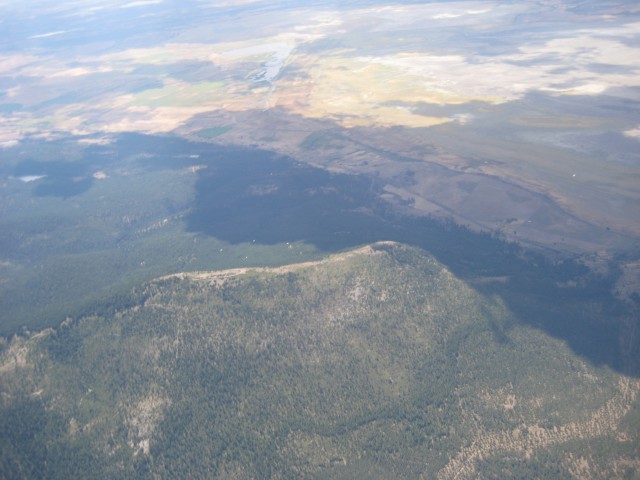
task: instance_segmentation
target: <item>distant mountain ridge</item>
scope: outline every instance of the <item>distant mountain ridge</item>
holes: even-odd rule
[[[255,268],[173,274],[142,285],[112,314],[87,316],[35,334],[17,336],[3,346],[0,361],[0,478],[17,478],[638,478],[640,467],[640,382],[602,367],[591,366],[559,340],[521,322],[499,297],[477,292],[423,250],[392,242],[380,242],[318,261],[273,268]]]

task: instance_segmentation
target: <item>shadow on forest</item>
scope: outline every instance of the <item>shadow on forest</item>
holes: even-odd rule
[[[431,253],[461,279],[468,281],[483,293],[499,295],[520,320],[565,341],[577,353],[597,365],[608,365],[618,370],[624,369],[619,347],[621,306],[611,296],[611,280],[592,278],[585,267],[571,260],[555,264],[536,254],[523,252],[522,248],[487,235],[474,233],[461,227],[428,219],[396,215],[380,197],[382,187],[368,177],[332,173],[262,151],[231,149],[223,152],[198,173],[194,210],[188,221],[189,230],[211,235],[231,243],[256,242],[263,244],[305,241],[324,251],[334,251],[381,240],[392,240],[417,246]],[[509,282],[475,282],[481,278],[509,276]],[[580,287],[566,288],[559,286],[578,277],[584,281]],[[495,333],[497,340],[508,338],[497,326]]]
[[[181,169],[199,165],[194,203],[186,220],[187,229],[235,244],[253,242],[268,245],[300,241],[312,244],[322,251],[331,252],[381,240],[392,240],[420,247],[433,255],[456,275],[484,293],[499,295],[522,322],[543,330],[564,341],[577,353],[597,365],[605,365],[630,374],[619,349],[624,307],[611,296],[612,283],[610,279],[599,279],[589,276],[586,268],[571,260],[553,263],[516,245],[451,224],[423,218],[399,216],[381,198],[382,186],[370,177],[331,173],[264,150],[222,146],[208,143],[196,143],[174,137],[158,137],[135,134],[119,135],[114,144],[92,146],[85,151],[86,164],[95,168],[116,151],[115,164],[123,159],[145,169]],[[46,174],[52,177],[33,194],[71,196],[82,192],[73,189],[91,188],[91,184],[72,185],[75,177],[91,178],[85,166],[58,162],[26,162],[19,166],[15,174]],[[495,326],[496,339],[508,342],[506,332]],[[578,287],[566,288],[560,286],[577,278],[582,279]],[[479,281],[491,277],[510,277],[508,282]]]
[[[56,197],[67,198],[79,195],[88,190],[92,185],[94,180],[90,173],[90,167],[87,163],[79,162],[57,161],[39,161],[30,159],[20,162],[13,171],[13,175],[17,177],[30,176],[44,176],[36,185],[33,192],[37,196],[52,196]]]

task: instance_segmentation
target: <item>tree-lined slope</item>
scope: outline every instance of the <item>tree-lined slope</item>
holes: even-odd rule
[[[393,243],[379,243],[321,261],[272,269],[251,269],[179,274],[154,280],[133,292],[116,313],[70,320],[54,330],[17,337],[4,346],[1,359],[0,476],[6,478],[303,478],[529,478],[536,477],[637,478],[640,469],[638,381],[583,362],[565,344],[521,323],[498,297],[488,298],[468,286],[422,250]]]

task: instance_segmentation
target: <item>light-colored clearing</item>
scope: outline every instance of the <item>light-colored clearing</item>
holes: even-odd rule
[[[236,268],[217,271],[208,271],[182,272],[159,277],[154,281],[160,281],[172,279],[204,281],[208,282],[213,286],[219,286],[225,283],[228,279],[240,276],[248,273],[259,272],[281,274],[330,263],[341,262],[358,255],[375,255],[383,253],[373,247],[384,245],[394,245],[396,242],[388,241],[384,241],[352,250],[347,252],[333,255],[321,260],[304,262],[275,267]]]

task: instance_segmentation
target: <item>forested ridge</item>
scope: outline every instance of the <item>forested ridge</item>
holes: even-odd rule
[[[422,250],[387,241],[318,262],[270,269],[246,269],[173,275],[144,284],[100,312],[64,322],[59,328],[16,336],[3,345],[0,367],[0,478],[570,478],[640,478],[640,413],[638,380],[582,360],[565,343],[519,320],[499,296],[479,293]]]

